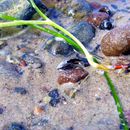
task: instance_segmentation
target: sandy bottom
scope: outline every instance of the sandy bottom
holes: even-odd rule
[[[119,126],[120,124],[118,115],[115,104],[113,98],[110,93],[109,89],[104,77],[96,72],[93,68],[87,67],[86,69],[89,73],[89,78],[85,79],[79,84],[72,85],[68,84],[67,86],[80,88],[74,99],[72,99],[64,94],[63,89],[66,87],[58,85],[57,80],[58,76],[58,72],[56,68],[59,63],[65,59],[65,57],[57,57],[53,56],[46,51],[42,49],[45,41],[49,36],[43,33],[40,34],[36,32],[29,31],[24,34],[16,38],[1,42],[7,42],[7,45],[10,49],[14,56],[20,52],[16,50],[16,46],[22,43],[26,44],[28,48],[33,51],[37,51],[38,53],[37,57],[43,62],[44,66],[40,69],[33,69],[30,67],[23,67],[24,73],[20,77],[9,75],[4,74],[0,74],[0,105],[1,107],[5,106],[6,108],[3,114],[0,115],[0,130],[6,125],[12,122],[23,122],[29,130],[71,130],[69,128],[73,127],[73,130],[119,130]],[[110,74],[120,96],[124,109],[125,110],[130,110],[130,75],[120,74],[115,73],[117,72],[111,72]],[[45,103],[44,99],[48,94],[46,90],[50,90],[56,88],[58,88],[61,94],[66,96],[66,104],[58,104],[57,107],[53,107]],[[129,23],[130,14],[127,12],[117,12],[113,17],[116,26],[120,26]],[[100,42],[102,38],[108,31],[97,30],[96,35],[91,44],[93,46]],[[39,115],[33,115],[34,107],[41,105],[45,106],[45,111]],[[13,91],[15,87],[23,87],[29,92],[25,95],[21,95]],[[130,2],[122,4],[118,0],[117,4],[120,9],[127,7]],[[111,61],[114,59],[119,59],[119,57],[115,58],[107,58],[107,61]],[[0,56],[0,61],[6,60],[4,56]],[[43,119],[43,124],[38,123]],[[99,56],[103,56],[100,52]]]

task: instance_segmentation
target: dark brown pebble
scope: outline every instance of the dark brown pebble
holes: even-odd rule
[[[87,76],[88,76],[88,72],[82,68],[78,67],[77,68],[71,69],[65,71],[61,71],[59,72],[58,83],[61,85],[65,83],[70,83],[68,82],[75,83],[83,79]]]
[[[109,19],[109,15],[107,13],[99,12],[95,12],[97,13],[90,14],[87,18],[87,22],[88,22],[93,25],[97,27],[99,27],[104,20]]]

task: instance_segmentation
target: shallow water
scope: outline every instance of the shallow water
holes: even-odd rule
[[[6,106],[5,111],[0,116],[0,129],[2,130],[4,126],[13,122],[23,122],[26,127],[30,130],[95,130],[119,130],[120,123],[116,107],[113,98],[110,93],[108,86],[103,76],[101,75],[91,67],[87,67],[86,69],[89,73],[89,78],[84,79],[80,83],[72,84],[67,84],[62,86],[57,83],[58,74],[58,70],[56,68],[60,62],[68,58],[63,56],[54,56],[49,53],[43,49],[47,39],[50,35],[33,30],[29,29],[26,33],[14,38],[4,41],[0,41],[2,45],[5,41],[8,45],[0,50],[0,52],[4,49],[10,51],[14,57],[20,57],[23,55],[24,51],[28,53],[32,52],[32,56],[36,53],[35,57],[37,57],[42,62],[43,66],[42,68],[38,69],[30,65],[21,67],[23,73],[20,73],[17,69],[17,73],[21,76],[9,76],[3,72],[3,74],[0,74],[0,107]],[[114,16],[112,18],[114,21],[114,25],[118,27],[122,25],[128,24],[130,21],[130,0],[94,0],[102,4],[106,4],[111,10],[115,12]],[[127,75],[122,73],[112,72],[110,74],[113,81],[115,85],[120,97],[125,111],[130,109],[130,87],[130,81],[129,74]],[[55,89],[56,87],[59,90],[61,95],[65,96],[66,99],[66,103],[61,103],[56,106],[58,107],[53,107],[45,103],[45,98],[50,90]],[[95,38],[91,41],[90,48],[94,48],[98,44],[100,44],[102,38],[108,31],[101,30],[97,29]],[[80,89],[76,94],[75,98],[71,98],[64,94],[64,89],[69,88],[73,88]],[[105,57],[104,62],[113,63],[122,58],[123,57],[111,57],[109,58],[104,56],[100,50],[97,54],[102,57]],[[24,87],[28,92],[25,96],[14,92],[14,87]],[[35,106],[44,106],[45,110],[39,115],[35,115],[33,112]],[[67,19],[65,18],[60,20],[68,27],[73,21],[73,18]],[[6,61],[7,55],[0,53],[0,59],[2,61]],[[29,49],[18,50],[17,46],[23,44]],[[75,56],[74,53],[70,58]],[[5,67],[6,73],[8,69]],[[90,2],[95,1],[93,0],[89,0]],[[129,56],[126,57],[129,58]]]

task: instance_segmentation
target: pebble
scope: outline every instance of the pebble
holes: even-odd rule
[[[21,87],[15,87],[14,90],[14,92],[22,95],[26,95],[27,94],[27,90],[25,88]]]
[[[84,44],[82,45],[85,45],[87,47],[91,41],[95,36],[95,29],[92,25],[87,22],[83,21],[80,22],[71,28],[70,29],[69,31],[78,39]]]
[[[52,99],[51,99],[49,103],[52,107],[56,107],[59,102],[60,104],[60,99],[54,99],[56,98]]]
[[[88,77],[88,72],[82,68],[78,67],[77,68],[71,69],[64,71],[60,71],[59,74],[58,80],[57,80],[60,85],[67,83],[70,83],[68,82],[72,83],[76,83],[80,81],[86,77],[87,75]]]
[[[101,48],[103,53],[107,56],[118,56],[129,51],[130,49],[130,25],[124,25],[126,26],[118,27],[116,28],[107,33],[103,38],[101,42]]]
[[[1,62],[0,60],[0,74],[4,76],[9,76],[17,78],[19,77],[19,73],[16,71],[17,67],[17,66],[2,60]]]
[[[61,40],[63,39],[59,40],[55,38],[55,40],[53,37],[47,41],[45,47],[45,49],[47,49],[49,53],[55,56],[66,56],[64,57],[69,56],[74,53],[73,48],[69,45],[63,40]]]
[[[24,124],[14,122],[9,125],[7,130],[28,130],[22,125]]]
[[[97,27],[99,27],[103,21],[109,19],[109,15],[107,13],[101,12],[98,12],[90,14],[87,18],[87,22],[88,22],[93,25]]]
[[[56,107],[59,102],[60,104],[60,101],[61,97],[60,97],[58,89],[54,89],[52,90],[48,93],[49,98],[50,96],[51,98],[51,99],[49,103],[52,107]]]
[[[36,106],[34,109],[34,115],[38,115],[37,116],[42,114],[44,112],[44,108],[40,106]]]
[[[77,89],[72,88],[68,88],[67,90],[67,87],[64,91],[65,94],[71,98],[75,98],[77,90]]]
[[[48,97],[49,96],[52,98],[59,98],[59,94],[58,89],[54,89],[48,93]]]

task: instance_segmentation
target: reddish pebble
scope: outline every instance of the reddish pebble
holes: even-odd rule
[[[41,107],[37,106],[34,108],[34,115],[39,115],[43,113],[44,111],[45,110]]]
[[[66,71],[60,71],[60,73],[58,79],[58,83],[61,85],[65,83],[70,83],[68,82],[75,83],[83,79],[87,76],[88,76],[88,72],[85,70],[81,68],[77,67],[77,68],[65,70]]]
[[[88,22],[93,25],[97,27],[99,27],[102,22],[107,19],[109,19],[109,15],[107,13],[99,12],[95,12],[97,13],[90,14],[87,18],[87,22]]]
[[[24,47],[20,49],[22,51],[20,52],[24,52],[23,53],[27,51],[27,49],[28,48]]]
[[[22,67],[28,66],[27,65],[26,61],[22,60],[21,60],[19,65]]]

